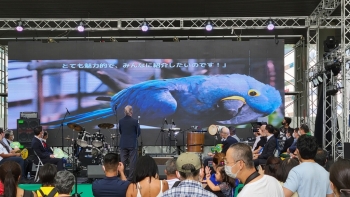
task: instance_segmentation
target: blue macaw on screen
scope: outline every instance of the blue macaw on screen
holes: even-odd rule
[[[161,125],[164,118],[173,119],[177,126],[187,126],[196,125],[204,127],[213,124],[227,124],[238,125],[256,121],[258,117],[263,117],[272,113],[282,104],[282,99],[278,90],[271,86],[260,82],[253,78],[245,75],[237,74],[230,74],[226,75],[216,75],[208,76],[200,75],[173,79],[153,80],[143,82],[129,87],[115,94],[111,99],[110,104],[110,108],[98,110],[70,117],[67,121],[71,121],[79,124],[95,119],[103,119],[117,114],[120,118],[124,116],[124,107],[130,104],[133,108],[133,117],[141,116],[142,125],[157,126]]]

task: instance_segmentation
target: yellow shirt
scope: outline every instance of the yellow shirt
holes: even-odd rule
[[[44,194],[44,195],[48,195],[54,187],[40,187],[40,188]],[[38,197],[42,197],[42,195],[38,189],[36,192],[36,193]],[[57,193],[53,196],[58,196],[58,193]]]

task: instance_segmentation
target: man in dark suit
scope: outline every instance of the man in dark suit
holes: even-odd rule
[[[119,147],[120,147],[121,153],[120,152],[121,161],[125,166],[127,158],[129,161],[129,171],[128,180],[132,179],[137,158],[137,151],[138,143],[137,138],[139,137],[140,133],[140,127],[137,119],[132,118],[133,110],[132,111],[132,106],[129,105],[124,108],[125,117],[119,120],[119,131],[121,135]]]
[[[56,157],[51,153],[46,150],[42,141],[42,139],[44,132],[42,129],[42,126],[39,126],[34,129],[34,138],[33,138],[31,143],[31,147],[35,152],[44,164],[47,163],[49,163],[57,165],[57,170],[59,171],[63,170],[63,163],[62,159],[58,158],[54,158]]]
[[[226,152],[231,145],[239,142],[234,138],[231,136],[230,135],[230,131],[227,127],[223,127],[220,132],[220,135],[222,139],[221,140],[223,145],[222,149],[222,153],[226,154]]]
[[[286,132],[286,136],[287,140],[286,138],[283,149],[282,148],[281,153],[287,152],[287,149],[293,144],[294,140],[293,133],[295,131],[288,130],[287,134]]]
[[[265,145],[261,154],[254,154],[253,158],[255,167],[256,167],[261,164],[266,164],[266,160],[271,156],[274,156],[274,152],[277,146],[277,141],[275,137],[274,136],[274,128],[272,125],[268,124],[267,126],[266,124],[265,130],[267,138],[267,141]]]

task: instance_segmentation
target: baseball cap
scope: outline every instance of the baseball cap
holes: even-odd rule
[[[176,162],[176,166],[178,171],[186,173],[187,172],[191,172],[191,170],[188,170],[182,169],[182,166],[186,164],[191,164],[196,168],[194,169],[199,170],[201,167],[201,162],[199,156],[197,154],[190,152],[185,152],[187,153],[183,153],[177,158]]]

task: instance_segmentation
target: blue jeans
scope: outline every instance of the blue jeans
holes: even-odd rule
[[[0,161],[0,165],[5,162],[8,161],[13,161],[19,164],[21,168],[22,173],[21,178],[25,178],[26,177],[25,170],[26,172],[26,168],[24,166],[24,160],[20,157],[14,156],[12,157],[4,158]]]
[[[134,175],[134,171],[137,159],[137,155],[138,151],[137,147],[133,148],[121,148],[121,154],[120,152],[121,161],[124,165],[125,167],[127,158],[129,161],[129,169],[128,180],[131,181]]]

